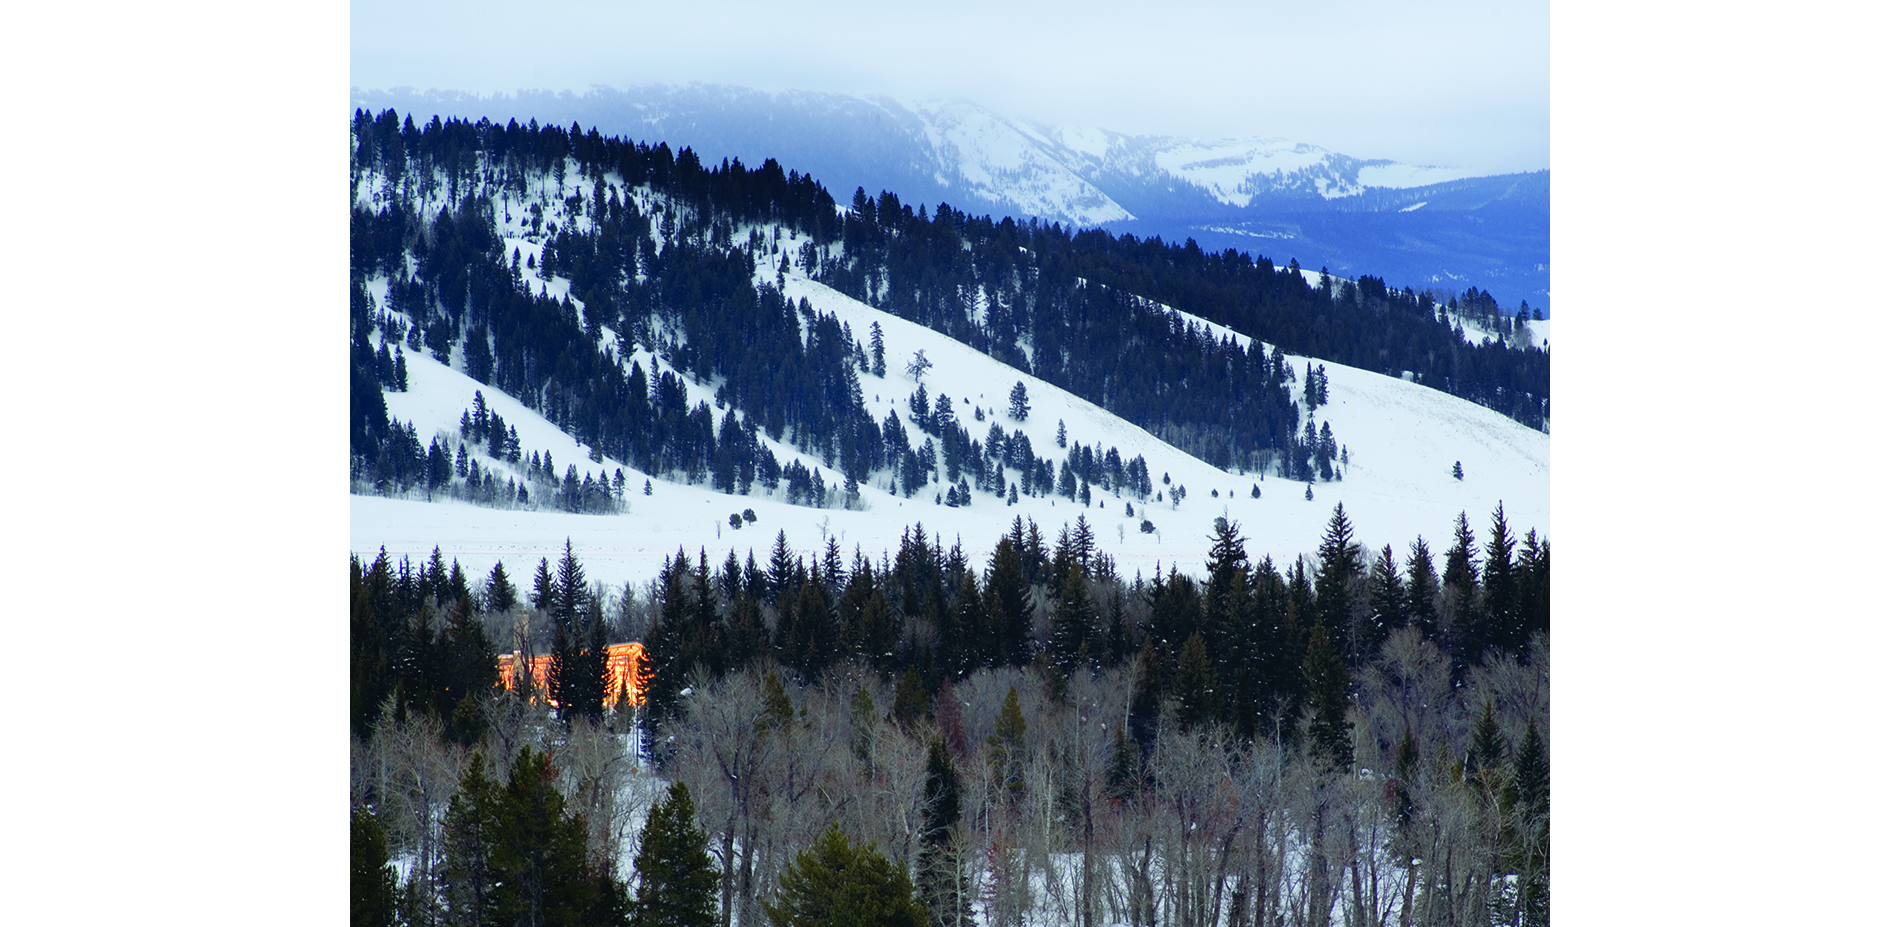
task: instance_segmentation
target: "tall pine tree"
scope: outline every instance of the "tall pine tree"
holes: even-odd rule
[[[709,927],[719,922],[716,901],[718,874],[707,848],[707,834],[694,823],[695,808],[686,784],[675,781],[664,798],[653,807],[640,834],[639,849],[634,864],[636,884],[633,901],[633,927]]]

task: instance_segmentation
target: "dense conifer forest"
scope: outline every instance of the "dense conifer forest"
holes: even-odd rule
[[[931,924],[1546,924],[1549,886],[1548,727],[1549,540],[1514,536],[1501,506],[1483,531],[1460,514],[1438,554],[1422,536],[1403,549],[1367,550],[1337,507],[1316,551],[1289,564],[1249,558],[1242,526],[1225,520],[1211,526],[1205,578],[1132,574],[1096,549],[1086,517],[1059,527],[1054,537],[1021,518],[986,551],[946,550],[921,523],[894,554],[846,554],[835,543],[810,562],[785,550],[678,553],[645,589],[609,590],[589,582],[570,546],[557,565],[543,564],[525,596],[499,566],[472,580],[458,563],[352,560],[352,801],[385,830],[383,852],[411,861],[401,886],[366,882],[407,923],[489,923],[470,874],[497,871],[515,852],[500,820],[537,804],[548,871],[565,871],[561,904],[625,923],[629,893],[613,863],[633,845],[634,809],[648,806],[661,779],[695,805],[670,837],[641,839],[642,872],[686,864],[648,859],[647,839],[671,841],[669,853],[703,854],[707,874],[691,884],[717,915],[710,923],[785,923],[773,915],[803,898],[797,882],[801,853],[855,853],[895,866]],[[490,628],[514,635],[514,647],[550,637],[558,668],[539,692],[527,680],[499,689]],[[645,640],[645,705],[602,709],[607,639]],[[637,729],[653,766],[634,775],[618,737]],[[639,891],[667,892],[665,875],[639,879]],[[555,890],[502,878],[499,891]]]

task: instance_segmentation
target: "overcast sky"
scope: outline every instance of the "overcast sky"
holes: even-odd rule
[[[1021,0],[979,0],[921,8],[893,2],[729,2],[706,4],[563,0],[529,5],[481,0],[352,0],[351,81],[355,87],[462,90],[484,93],[689,82],[964,100],[1040,122],[1197,137],[1282,136],[1355,156],[1506,171],[1549,167],[1549,12],[1546,3],[1490,0],[1303,0],[1050,3]]]

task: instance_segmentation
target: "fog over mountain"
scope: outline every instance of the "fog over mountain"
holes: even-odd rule
[[[695,150],[714,161],[731,156],[754,166],[772,157],[788,168],[814,175],[843,201],[860,185],[872,195],[887,189],[913,205],[946,202],[966,212],[1030,217],[1179,242],[1192,237],[1204,250],[1232,249],[1350,276],[1376,274],[1395,286],[1462,292],[1470,286],[1489,291],[1506,308],[1525,302],[1549,312],[1549,171],[1491,176],[1454,166],[1415,165],[1339,153],[1284,138],[1191,139],[1014,120],[972,103],[798,91],[769,92],[725,85],[694,84],[485,96],[443,91],[355,90],[351,105],[376,111],[389,107],[423,120],[435,115],[569,125]]]

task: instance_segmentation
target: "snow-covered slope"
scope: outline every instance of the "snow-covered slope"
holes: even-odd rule
[[[1126,220],[1136,217],[1049,152],[1050,141],[968,103],[919,102],[907,107],[923,119],[925,140],[935,159],[936,177],[948,187],[953,176],[970,186],[980,196],[1010,204],[1023,214],[1056,217],[1065,222],[1089,225]]]
[[[391,418],[413,422],[424,444],[436,433],[454,435],[476,392],[518,430],[523,457],[535,450],[552,455],[554,471],[626,472],[629,512],[614,516],[492,509],[455,501],[432,502],[352,496],[351,550],[370,557],[380,548],[418,561],[436,546],[474,572],[499,562],[524,582],[542,557],[555,558],[568,539],[595,581],[643,583],[657,574],[661,558],[682,549],[721,558],[728,547],[764,557],[781,529],[795,551],[816,555],[830,536],[874,558],[896,549],[901,533],[916,523],[980,563],[1018,515],[1035,520],[1049,539],[1081,514],[1126,575],[1170,569],[1201,574],[1214,518],[1239,522],[1251,555],[1270,554],[1278,564],[1316,547],[1334,503],[1342,503],[1370,552],[1390,543],[1398,552],[1417,535],[1441,551],[1461,510],[1479,527],[1501,501],[1516,533],[1549,529],[1549,436],[1444,393],[1365,371],[1326,364],[1331,400],[1315,417],[1330,424],[1351,456],[1344,481],[1316,484],[1309,502],[1305,484],[1213,468],[1085,400],[1015,370],[938,333],[881,312],[805,277],[795,269],[785,282],[786,293],[846,322],[862,341],[875,320],[883,330],[890,370],[884,378],[862,374],[864,401],[876,421],[896,409],[914,443],[924,436],[906,416],[904,400],[918,385],[903,375],[907,360],[920,350],[931,364],[922,381],[929,395],[948,394],[964,427],[980,437],[989,427],[974,420],[978,407],[1009,431],[1020,427],[1045,459],[1065,456],[1055,443],[1059,422],[1071,440],[1118,448],[1124,459],[1144,456],[1158,493],[1183,485],[1187,494],[1179,504],[1100,492],[1089,509],[1060,497],[1024,498],[1016,505],[979,491],[968,508],[936,505],[943,483],[907,499],[890,493],[888,472],[863,485],[859,510],[816,509],[774,501],[759,487],[748,498],[666,481],[610,458],[595,464],[574,440],[521,404],[418,351],[409,355],[409,391],[385,395]],[[789,446],[767,440],[780,461],[800,460],[835,487],[844,475]],[[1006,394],[1019,379],[1027,386],[1031,411],[1025,423],[1008,420]],[[615,353],[649,371],[672,369],[666,360],[638,347]],[[714,402],[715,385],[688,380],[689,402]],[[511,248],[538,249],[537,236],[518,227],[507,233]],[[759,520],[735,531],[728,517],[750,508]],[[507,469],[469,445],[484,468]],[[760,258],[761,281],[776,259]],[[1145,518],[1158,528],[1149,535],[1137,530]],[[1295,370],[1304,370],[1308,359],[1289,356]],[[1454,462],[1462,464],[1464,480],[1451,476]],[[566,284],[558,278],[546,285],[560,293]],[[520,214],[519,203],[496,216]],[[733,231],[741,242],[751,228]]]

